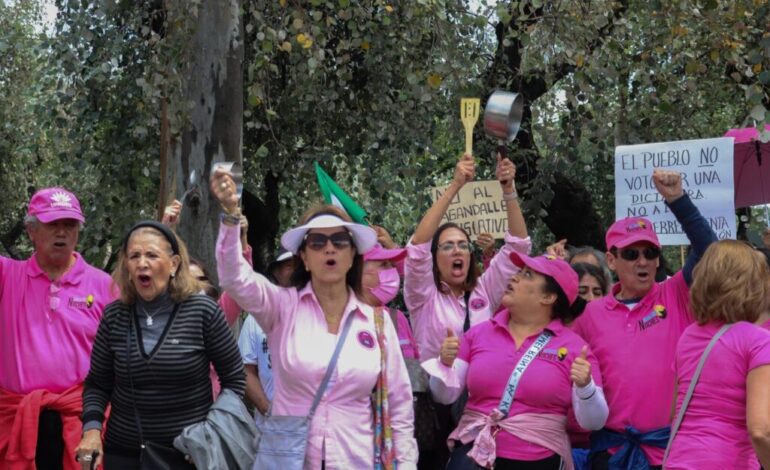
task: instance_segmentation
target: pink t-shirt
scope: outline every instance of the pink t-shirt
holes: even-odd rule
[[[770,364],[770,332],[748,322],[738,322],[719,339],[707,358],[682,423],[672,445],[666,465],[666,469],[691,470],[758,469],[760,466],[746,428],[746,381],[748,373],[754,368]],[[722,325],[711,323],[702,326],[694,324],[686,329],[677,346],[676,365],[678,383],[677,416],[701,356],[709,342]]]
[[[461,343],[458,358],[468,363],[466,382],[469,394],[466,408],[487,415],[499,405],[505,388],[513,370],[523,355],[542,332],[530,336],[518,349],[508,329],[509,312],[505,310],[496,314],[494,318],[469,329]],[[515,393],[509,416],[527,413],[556,414],[566,416],[572,405],[572,386],[570,371],[572,363],[580,354],[585,341],[557,320],[553,320],[547,327],[554,335],[538,356],[526,369]],[[501,432],[496,435],[497,456],[510,459],[525,460],[538,460],[552,455],[554,451],[521,439],[506,432]],[[592,366],[592,376],[597,387],[603,385],[596,357],[590,352],[587,357]]]
[[[616,284],[609,295],[589,303],[584,312],[572,325],[573,330],[587,341],[599,361],[604,382],[604,391],[610,411],[606,427],[617,432],[624,432],[627,426],[632,426],[642,432],[646,432],[669,425],[675,378],[672,366],[674,361],[677,342],[682,333],[693,320],[689,308],[689,290],[682,273],[678,273],[661,283],[656,283],[632,310],[614,298],[621,286]],[[661,465],[665,449],[643,445],[642,449],[652,465]]]
[[[329,333],[326,319],[310,283],[301,289],[279,287],[260,274],[253,271],[240,252],[239,227],[223,224],[220,228],[216,251],[218,276],[221,285],[243,309],[251,313],[267,335],[269,349],[280,353],[271,357],[275,382],[272,411],[275,415],[306,416],[336,346],[338,335]],[[304,469],[319,469],[323,459],[327,470],[371,468],[374,458],[374,444],[371,395],[380,371],[380,349],[375,332],[373,308],[361,302],[351,290],[341,321],[342,326],[352,314],[352,325],[326,392],[322,399],[310,424]],[[411,386],[397,336],[389,315],[385,315],[388,394],[394,445],[399,469],[416,469],[417,458]]]
[[[450,293],[440,291],[436,286],[433,273],[433,260],[430,249],[431,242],[415,245],[410,242],[407,247],[403,296],[412,321],[414,336],[423,360],[438,357],[441,344],[446,335],[446,328],[452,328],[458,337],[462,337],[466,310],[463,296],[456,297]],[[509,281],[519,270],[510,259],[510,254],[514,251],[527,254],[532,246],[529,238],[523,239],[515,237],[506,232],[505,243],[492,260],[489,267],[481,276],[469,299],[469,310],[470,324],[475,325],[489,319],[498,307]]]
[[[0,257],[0,388],[19,394],[25,394],[41,389],[56,393],[61,392],[84,380],[89,370],[91,350],[98,326],[105,306],[117,298],[111,289],[111,278],[106,273],[87,264],[78,253],[74,253],[77,262],[54,284],[39,266],[35,254],[26,260],[16,260]]]

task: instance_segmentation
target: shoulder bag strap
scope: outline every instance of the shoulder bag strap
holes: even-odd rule
[[[501,411],[504,417],[508,415],[517,388],[522,375],[530,364],[551,339],[553,335],[550,331],[544,330],[520,359],[513,371],[504,390],[498,409]]]
[[[379,307],[386,309],[391,319],[393,326],[396,331],[398,337],[399,332],[398,325],[398,323],[397,310],[389,307]],[[376,308],[375,311],[376,313]]]
[[[703,367],[710,352],[722,335],[734,325],[732,324],[726,324],[721,327],[711,340],[702,354],[699,361],[688,388],[678,415],[676,420],[673,424],[671,429],[670,436],[665,452],[663,462],[665,463],[675,436],[683,420],[687,408],[693,394]]]
[[[463,332],[467,332],[470,328],[471,324],[470,324],[469,301],[471,294],[472,293],[466,291],[464,295],[465,303],[465,316],[463,328]]]
[[[343,327],[343,329],[338,339],[336,347],[321,383],[316,393],[312,404],[308,414],[308,419],[312,419],[313,416],[328,385],[328,383],[334,370],[340,353],[351,326],[353,318],[357,311],[352,311],[349,314]]]
[[[130,306],[129,311],[128,322],[129,324],[126,336],[126,363],[128,379],[129,379],[131,399],[136,423],[139,436],[140,445],[144,447],[145,443],[143,436],[141,423],[137,407],[136,406],[135,395],[131,371],[131,341],[134,319],[135,321],[135,315],[134,306]]]

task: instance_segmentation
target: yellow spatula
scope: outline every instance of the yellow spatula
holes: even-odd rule
[[[463,98],[461,101],[461,118],[465,131],[465,153],[472,155],[473,137],[473,129],[479,118],[480,99],[476,98]]]

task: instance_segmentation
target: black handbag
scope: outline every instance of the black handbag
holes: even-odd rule
[[[429,391],[424,392],[413,392],[414,422],[414,435],[417,442],[419,452],[423,453],[434,450],[436,446],[438,437],[439,425],[436,408]]]
[[[134,389],[131,371],[131,341],[134,318],[134,313],[132,308],[132,313],[129,317],[129,325],[126,342],[126,361],[127,371],[131,392],[133,408],[141,445],[140,452],[140,466],[141,470],[188,470],[193,469],[196,467],[186,459],[184,454],[175,448],[155,443],[144,439],[138,410],[136,406]]]
[[[161,445],[148,441],[143,441],[140,453],[140,469],[145,470],[186,470],[195,468],[194,465],[187,461],[184,455],[175,448]]]

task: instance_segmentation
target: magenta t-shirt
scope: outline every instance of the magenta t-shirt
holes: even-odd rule
[[[487,415],[498,406],[513,369],[542,331],[529,337],[518,350],[508,328],[509,312],[505,310],[498,313],[491,319],[471,328],[461,341],[458,358],[468,363],[466,382],[469,394],[467,408]],[[524,373],[516,391],[509,416],[527,413],[567,415],[571,407],[572,387],[570,371],[573,360],[579,356],[586,342],[576,334],[567,328],[558,320],[554,320],[547,327],[554,335],[546,346],[530,364]],[[496,435],[497,457],[521,460],[537,460],[549,457],[554,451],[518,438],[506,432],[501,432]],[[591,364],[594,383],[598,386],[602,385],[601,376],[596,358],[589,352],[588,359]]]
[[[666,465],[666,469],[691,470],[759,469],[760,465],[753,449],[746,426],[746,379],[749,372],[756,367],[770,364],[770,332],[748,322],[738,322],[719,339],[708,356],[679,430],[673,442]],[[711,323],[701,326],[696,324],[689,326],[681,337],[677,348],[676,365],[678,384],[677,415],[703,351],[722,324]]]
[[[605,428],[624,433],[626,426],[632,426],[642,432],[646,432],[669,425],[675,380],[673,365],[677,343],[682,333],[693,321],[689,308],[689,290],[682,273],[678,273],[664,282],[655,284],[634,308],[630,310],[615,298],[620,286],[616,283],[611,294],[589,303],[584,312],[571,326],[578,335],[586,340],[598,358],[604,383],[603,390],[609,406],[609,415]],[[642,449],[652,465],[661,465],[665,449],[643,445]]]

